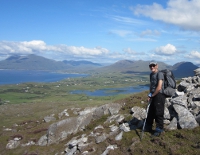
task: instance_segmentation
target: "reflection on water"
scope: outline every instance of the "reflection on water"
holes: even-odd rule
[[[111,88],[101,89],[93,91],[81,90],[76,90],[71,92],[71,94],[86,94],[88,96],[112,96],[122,94],[129,94],[136,93],[148,90],[150,88],[147,86],[131,86],[131,87],[115,88]]]

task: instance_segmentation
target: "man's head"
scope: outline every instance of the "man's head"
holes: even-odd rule
[[[157,62],[153,61],[152,60],[149,64],[149,67],[152,72],[157,72],[158,70],[158,66]]]

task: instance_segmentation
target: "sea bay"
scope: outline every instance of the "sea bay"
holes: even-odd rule
[[[89,75],[83,74],[77,74],[59,73],[43,71],[24,70],[0,70],[0,85],[11,84],[16,84],[28,82],[54,82],[62,80],[66,78],[84,77]]]

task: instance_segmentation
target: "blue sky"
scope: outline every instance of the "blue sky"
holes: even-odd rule
[[[171,65],[183,61],[189,61],[195,64],[200,64],[200,1],[198,0],[0,0],[0,60],[4,60],[10,56],[18,54],[23,55],[34,54],[58,61],[67,60],[86,60],[99,63],[113,63],[122,60],[143,60],[147,61],[154,60],[161,61]]]

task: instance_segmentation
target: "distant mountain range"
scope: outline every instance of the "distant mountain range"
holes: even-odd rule
[[[37,70],[54,71],[71,72],[84,73],[82,72],[92,73],[96,72],[97,73],[120,73],[131,74],[136,73],[145,74],[149,74],[150,72],[148,65],[149,65],[149,61],[137,60],[139,61],[123,60],[119,61],[113,64],[106,66],[104,66],[98,63],[94,63],[89,61],[73,61],[71,60],[57,61],[45,58],[40,56],[35,55],[31,54],[33,55],[23,56],[12,56],[8,58],[5,60],[0,61],[0,69],[4,69],[25,70]],[[165,69],[171,69],[176,77],[180,78],[183,77],[194,76],[194,72],[193,71],[199,67],[190,62],[179,62],[172,66],[166,64],[162,62],[158,62],[160,70]]]
[[[85,71],[89,70],[94,68],[101,67],[101,65],[96,63],[93,63],[89,61],[66,61],[68,60],[61,61],[57,61],[49,59],[39,56],[32,54],[31,55],[25,56],[12,56],[2,61],[0,61],[0,69],[6,69],[25,70],[36,70],[55,71],[76,72]]]
[[[141,73],[145,74],[150,73],[149,67],[149,61],[141,61],[143,60],[135,61],[125,60],[121,60],[109,66],[102,67],[96,70],[99,72],[103,72],[103,73],[107,72],[108,73],[112,71],[113,72],[119,72],[128,74],[135,73]],[[158,62],[159,70],[168,69],[172,70],[175,76],[175,77],[179,78],[191,76],[194,76],[194,70],[198,68],[200,68],[199,67],[190,62],[179,62],[172,66],[166,64],[162,62],[156,61]]]

